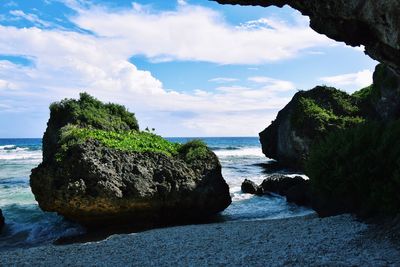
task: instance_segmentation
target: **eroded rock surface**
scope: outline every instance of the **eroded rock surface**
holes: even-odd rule
[[[109,224],[148,221],[156,221],[177,222],[183,220],[203,218],[214,214],[225,209],[230,203],[229,189],[221,174],[221,167],[217,157],[211,151],[205,159],[189,164],[179,158],[174,158],[158,153],[147,152],[143,153],[127,152],[110,149],[94,141],[89,141],[84,144],[71,148],[66,157],[60,164],[54,165],[45,163],[33,170],[31,177],[31,184],[32,190],[41,208],[46,211],[55,211],[69,219],[85,224]]]

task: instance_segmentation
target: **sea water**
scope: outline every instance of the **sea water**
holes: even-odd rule
[[[42,160],[42,146],[41,139],[0,139],[0,206],[6,219],[6,226],[0,237],[0,249],[18,247],[35,246],[50,243],[61,237],[83,234],[85,230],[77,224],[71,223],[54,213],[49,213],[41,211],[31,191],[29,184],[29,176],[32,168],[36,167]],[[272,172],[265,172],[262,165],[272,161],[262,154],[258,138],[246,137],[238,137],[220,138],[202,138],[220,159],[223,175],[229,186],[232,199],[232,204],[221,214],[224,220],[249,220],[282,218],[305,215],[311,213],[310,209],[287,203],[284,197],[276,196],[256,196],[242,193],[240,187],[244,179],[250,179],[259,185]],[[183,143],[193,138],[167,138],[171,141]],[[277,172],[296,175],[286,170],[280,170]]]

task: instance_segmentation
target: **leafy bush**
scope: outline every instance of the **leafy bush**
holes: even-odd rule
[[[81,93],[79,100],[71,99],[65,99],[59,102],[52,103],[50,106],[51,118],[50,124],[60,127],[70,124],[78,125],[82,127],[112,131],[129,130],[138,130],[139,126],[134,114],[127,111],[125,107],[121,105],[111,103],[105,104],[86,93]]]
[[[386,125],[376,122],[372,122],[355,127],[331,133],[324,141],[313,147],[306,165],[306,172],[310,179],[314,193],[320,198],[321,203],[327,203],[334,206],[344,202],[348,206],[336,207],[345,212],[357,212],[363,215],[371,215],[380,213],[389,214],[400,212],[400,196],[399,192],[400,186],[400,120]]]
[[[336,107],[336,113],[330,102],[317,104],[317,100],[305,97],[300,97],[297,103],[297,106],[292,117],[293,124],[303,134],[309,136],[314,139],[319,138],[331,130],[343,129],[360,123],[364,121],[364,119],[356,115],[358,109],[342,98],[337,98],[335,103]]]
[[[148,132],[130,131],[122,131],[116,132],[85,128],[81,128],[72,125],[68,125],[61,130],[61,154],[57,155],[62,158],[62,153],[66,152],[71,145],[84,143],[87,139],[93,139],[98,141],[105,146],[111,148],[128,151],[143,152],[156,152],[163,153],[169,156],[174,156],[178,154],[178,149],[181,145],[170,142],[157,135]]]
[[[182,157],[186,162],[190,163],[196,160],[206,159],[208,156],[210,152],[207,146],[202,140],[196,139],[191,141],[190,141],[180,147],[179,146],[178,152],[181,158]]]

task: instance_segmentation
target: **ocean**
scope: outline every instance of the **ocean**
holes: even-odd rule
[[[86,229],[78,225],[67,221],[56,214],[41,211],[31,192],[29,184],[29,177],[31,169],[37,166],[42,160],[42,148],[41,139],[0,139],[0,206],[6,219],[6,226],[0,237],[0,249],[35,246],[50,243],[62,237],[84,234]],[[310,209],[287,203],[284,197],[275,195],[267,196],[256,196],[242,193],[240,187],[244,179],[249,179],[259,184],[273,172],[266,172],[263,165],[273,162],[262,154],[258,138],[248,137],[233,137],[225,138],[219,137],[217,138],[202,138],[220,159],[223,175],[229,185],[232,198],[232,203],[226,210],[222,212],[221,216],[225,221],[245,220],[274,219],[305,215],[313,212]],[[194,138],[166,138],[171,141],[182,143]],[[295,176],[296,174],[284,169],[273,171]]]

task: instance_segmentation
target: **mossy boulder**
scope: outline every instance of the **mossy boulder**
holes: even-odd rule
[[[328,133],[334,130],[343,129],[360,123],[364,120],[361,115],[361,113],[352,96],[335,88],[323,86],[317,86],[311,90],[298,92],[288,104],[278,113],[277,117],[260,135],[263,153],[268,157],[278,160],[283,165],[298,169],[303,169],[305,160],[307,159],[311,146],[317,142]]]
[[[43,152],[43,162],[32,171],[30,182],[32,190],[39,205],[45,211],[56,212],[71,220],[90,226],[124,224],[163,223],[175,223],[183,221],[203,219],[224,210],[231,202],[228,186],[222,176],[220,163],[215,154],[202,141],[193,141],[183,145],[172,143],[152,133],[139,131],[134,115],[121,106],[113,104],[104,104],[84,93],[79,100],[68,99],[51,105],[51,113],[43,144],[45,148]]]

